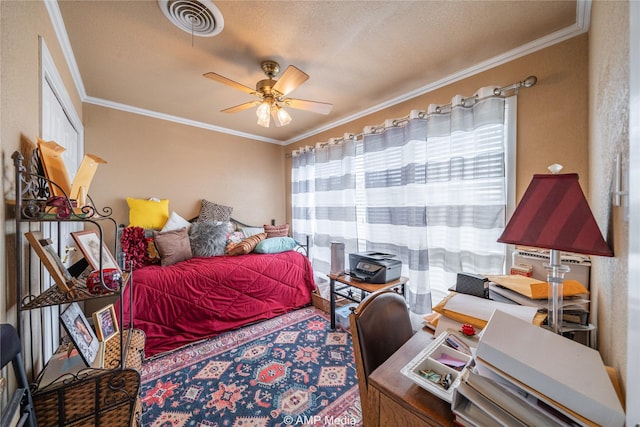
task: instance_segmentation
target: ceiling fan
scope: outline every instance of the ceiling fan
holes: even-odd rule
[[[261,67],[268,78],[257,82],[255,89],[239,83],[213,72],[204,73],[203,76],[256,96],[259,99],[225,109],[220,111],[227,113],[233,113],[257,106],[258,124],[265,127],[270,127],[270,119],[272,116],[277,127],[289,124],[292,119],[284,107],[289,107],[326,115],[332,110],[332,104],[285,97],[308,79],[308,75],[293,65],[289,65],[278,80],[274,80],[280,70],[280,66],[276,61],[266,60],[261,62]]]

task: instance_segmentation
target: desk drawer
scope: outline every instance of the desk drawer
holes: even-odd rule
[[[383,393],[380,393],[380,398],[379,427],[395,427],[399,426],[410,427],[422,427],[427,426],[442,427],[442,425],[430,419],[421,417],[410,411],[406,408],[390,398]]]

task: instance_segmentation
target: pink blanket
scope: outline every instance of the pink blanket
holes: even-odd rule
[[[295,251],[288,251],[276,254],[252,254],[237,256],[222,256],[192,259],[169,266],[148,266],[135,271],[133,277],[133,302],[134,326],[146,333],[145,355],[149,357],[254,322],[274,317],[309,304],[311,300],[311,292],[315,287],[311,264],[305,256]],[[123,294],[124,319],[130,319],[129,292],[127,288]]]

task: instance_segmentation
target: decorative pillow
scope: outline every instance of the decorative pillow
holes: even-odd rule
[[[249,236],[245,236],[242,232],[238,231],[234,231],[229,234],[227,238],[227,242],[234,243],[238,243],[240,242],[245,238]]]
[[[140,227],[124,227],[121,233],[120,240],[121,250],[124,255],[124,260],[126,267],[140,268],[148,265],[160,263],[160,258],[152,236],[153,231],[145,230]]]
[[[264,240],[259,242],[253,250],[257,253],[270,254],[283,252],[291,250],[297,247],[298,243],[294,239],[290,237],[275,237],[273,238],[268,238]]]
[[[154,233],[155,243],[161,258],[161,265],[166,266],[192,258],[191,246],[190,245],[189,236],[186,228],[182,228],[182,229],[170,231],[165,233],[157,232]]]
[[[225,251],[229,227],[229,222],[223,222],[219,223],[213,222],[196,222],[191,227],[189,234],[190,243],[193,256],[202,257],[208,257],[220,255],[224,255]]]
[[[191,223],[182,217],[173,210],[164,226],[162,228],[161,232],[165,232],[170,231],[177,230],[181,228],[185,228],[190,229]]]
[[[155,229],[159,230],[163,228],[169,217],[168,207],[169,201],[168,199],[158,200],[152,200],[136,199],[127,197],[126,199],[129,207],[129,226],[134,226],[151,229]]]
[[[289,226],[289,224],[286,224],[282,225],[263,225],[264,229],[267,234],[267,238],[280,237],[284,237],[288,236]]]
[[[254,235],[262,233],[266,232],[265,231],[263,227],[242,227],[242,232],[245,238]]]
[[[161,262],[160,254],[159,254],[155,243],[155,239],[152,237],[146,237],[145,239],[147,247],[147,258],[148,264],[157,264]]]
[[[225,222],[230,220],[233,209],[232,207],[217,204],[209,201],[203,198],[201,204],[201,209],[197,221],[199,222],[220,221]]]
[[[236,244],[230,243],[227,249],[227,255],[238,255],[247,254],[253,251],[257,244],[265,239],[266,239],[266,233],[261,233],[249,237]]]
[[[144,229],[140,227],[127,227],[122,230],[122,232],[120,240],[121,248],[125,258],[125,262],[127,267],[131,266],[135,269],[142,267],[146,265],[147,251],[147,246]]]

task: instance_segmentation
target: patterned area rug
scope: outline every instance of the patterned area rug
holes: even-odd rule
[[[330,331],[328,316],[317,308],[309,307],[266,321],[237,330],[146,361],[143,365],[141,394],[143,405],[142,425],[151,427],[164,426],[240,427],[293,426],[362,425],[358,388],[350,334],[341,330]]]

